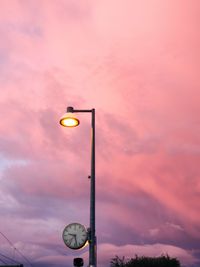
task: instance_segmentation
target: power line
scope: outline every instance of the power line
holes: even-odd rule
[[[16,249],[10,240],[0,231],[0,233],[8,242],[14,249]]]
[[[7,265],[7,263],[3,260],[0,258],[0,261],[5,264]]]
[[[7,238],[5,234],[3,234],[0,230],[0,233],[7,241],[14,250],[18,252],[18,254],[20,254],[23,259],[32,267],[33,267],[32,263],[17,249],[11,241]]]
[[[0,253],[0,257],[1,256],[7,259],[8,259],[14,263],[16,263],[20,264],[21,263],[9,257],[4,255],[5,254]],[[1,260],[2,262],[2,259]]]

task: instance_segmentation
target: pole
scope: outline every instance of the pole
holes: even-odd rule
[[[89,266],[92,267],[96,267],[96,248],[95,221],[95,109],[92,109],[92,123],[91,128],[92,126],[91,141],[91,182],[90,201],[90,235],[91,239],[89,245]]]

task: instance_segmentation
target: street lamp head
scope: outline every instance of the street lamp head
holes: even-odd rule
[[[73,113],[69,112],[66,113],[62,116],[60,120],[60,124],[65,127],[75,127],[79,125],[80,123],[78,119],[77,119]]]

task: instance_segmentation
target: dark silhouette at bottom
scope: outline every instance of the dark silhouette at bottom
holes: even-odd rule
[[[83,258],[74,258],[73,265],[76,267],[82,267],[84,264]]]
[[[167,255],[165,256],[163,255],[159,257],[144,257],[146,256],[138,257],[136,254],[135,258],[133,258],[126,260],[125,257],[120,258],[120,257],[117,256],[111,260],[110,265],[112,267],[181,267],[179,260],[178,260],[175,258],[171,258]]]

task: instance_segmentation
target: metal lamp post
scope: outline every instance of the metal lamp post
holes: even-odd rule
[[[92,131],[91,136],[91,173],[89,177],[90,179],[90,218],[89,239],[89,266],[92,267],[96,267],[97,260],[96,259],[97,252],[96,249],[95,218],[95,109],[83,110],[77,110],[72,107],[67,107],[67,111],[60,120],[60,124],[65,127],[75,127],[79,125],[79,121],[74,115],[74,113],[91,113],[91,127]]]

